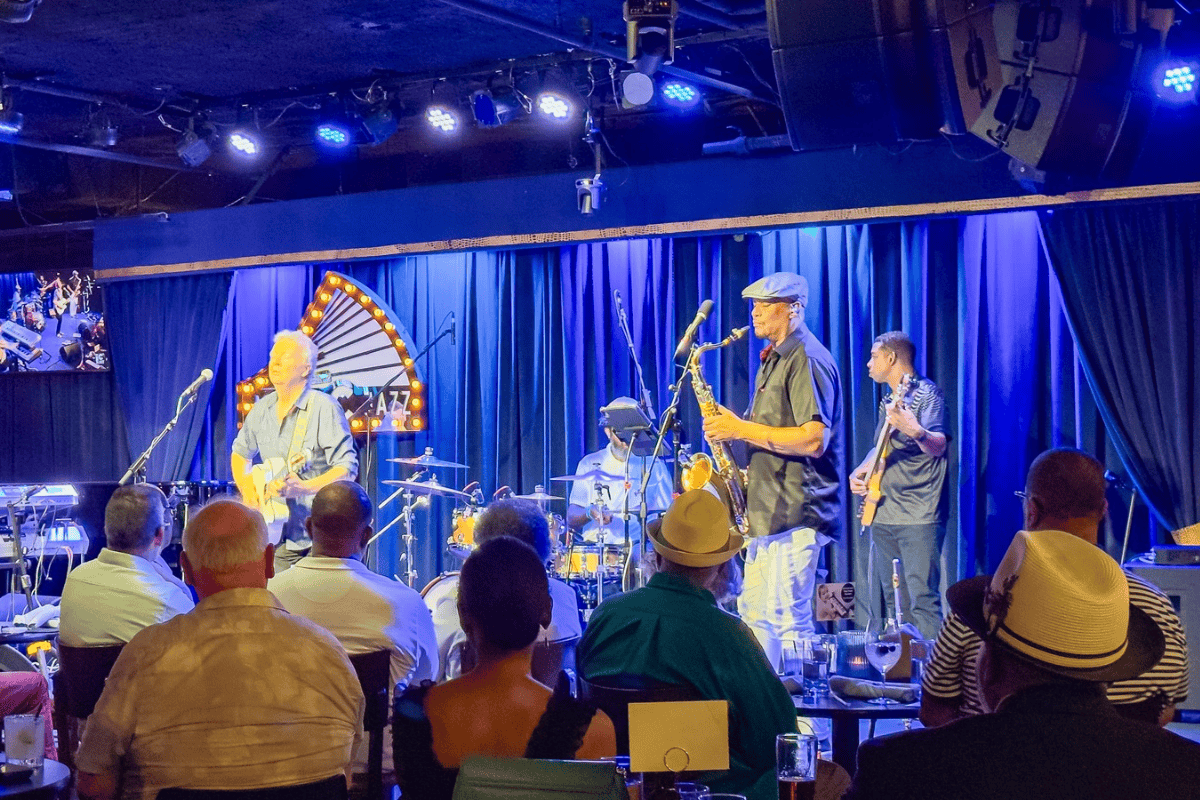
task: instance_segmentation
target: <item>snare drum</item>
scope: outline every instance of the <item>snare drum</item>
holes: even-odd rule
[[[576,544],[566,549],[556,561],[557,574],[564,579],[576,577],[594,577],[599,571],[602,562],[604,566],[604,573],[609,577],[620,575],[625,563],[624,547],[613,545],[601,545],[593,543]]]

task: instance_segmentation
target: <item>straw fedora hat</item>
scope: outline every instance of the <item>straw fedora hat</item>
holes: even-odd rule
[[[1086,681],[1107,682],[1131,679],[1152,667],[1164,655],[1164,637],[1155,622],[1144,612],[1129,603],[1128,580],[1116,562],[1097,547],[1065,531],[1018,531],[995,574],[961,581],[948,589],[947,599],[954,612],[977,634],[1021,659],[1062,676]]]
[[[707,567],[721,564],[733,557],[742,547],[743,537],[731,528],[728,508],[715,495],[701,488],[688,491],[676,498],[662,519],[647,526],[647,532],[655,551],[671,562],[690,567]]]

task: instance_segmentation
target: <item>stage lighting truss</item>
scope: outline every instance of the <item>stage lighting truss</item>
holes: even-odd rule
[[[343,274],[331,271],[325,274],[301,320],[299,330],[309,336],[318,347],[319,353],[314,369],[314,389],[329,392],[345,410],[353,434],[377,433],[401,434],[425,430],[428,425],[425,385],[421,380],[411,353],[415,350],[408,334],[396,315],[377,295]],[[237,384],[238,428],[242,425],[255,402],[273,390],[265,367]]]

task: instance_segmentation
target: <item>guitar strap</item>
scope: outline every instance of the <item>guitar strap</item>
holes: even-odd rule
[[[306,403],[305,407],[301,409],[297,418],[285,463],[285,469],[291,472],[291,466],[297,459],[302,452],[310,416],[310,406]]]

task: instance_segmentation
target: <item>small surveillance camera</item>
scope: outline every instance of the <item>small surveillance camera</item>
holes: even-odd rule
[[[591,178],[584,178],[576,180],[577,205],[581,214],[590,215],[601,207],[604,188],[604,184],[599,174]]]

